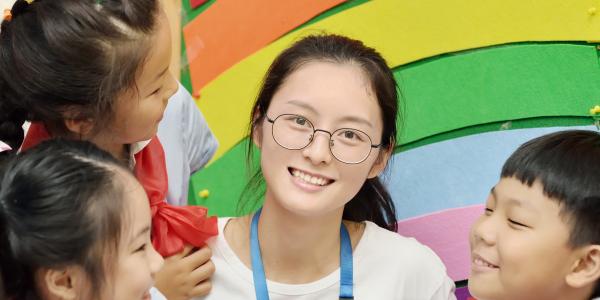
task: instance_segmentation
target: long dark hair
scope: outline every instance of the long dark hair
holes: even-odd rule
[[[92,119],[97,130],[110,122],[118,95],[135,86],[136,75],[142,62],[148,55],[150,48],[148,43],[150,34],[154,30],[158,11],[157,0],[35,0],[30,4],[24,0],[17,0],[11,10],[12,18],[2,21],[0,29],[0,139],[11,146],[16,151],[20,146],[24,137],[22,126],[26,120],[42,122],[54,134],[67,137],[68,131],[64,125],[64,119]],[[0,156],[5,156],[9,153],[3,152]]]
[[[288,76],[304,64],[314,61],[326,61],[340,64],[351,63],[359,65],[369,80],[372,89],[375,93],[380,109],[383,123],[382,142],[382,149],[392,150],[395,144],[395,139],[397,132],[396,122],[398,117],[398,93],[397,86],[392,73],[383,57],[374,49],[366,46],[360,41],[337,35],[311,35],[298,41],[278,56],[271,65],[264,79],[259,93],[250,115],[251,123],[249,130],[249,138],[252,139],[257,124],[262,123],[268,109],[273,96]],[[394,204],[389,193],[378,177],[367,179],[359,191],[345,206],[342,219],[359,222],[367,220],[389,230],[396,231],[397,223]],[[260,168],[252,177],[242,196],[255,194],[256,189],[260,190],[261,198],[263,190],[259,189],[263,180]],[[251,168],[255,168],[253,161],[253,144],[250,140],[247,151],[248,164]]]
[[[108,256],[116,257],[118,244],[121,234],[125,209],[123,198],[124,188],[116,173],[118,169],[128,173],[112,156],[90,143],[55,139],[43,143],[9,160],[2,169],[0,179],[0,268],[5,295],[0,295],[10,299],[41,299],[34,276],[37,270],[59,268],[74,265],[82,267],[91,286],[89,294],[98,297],[114,262],[107,261]]]

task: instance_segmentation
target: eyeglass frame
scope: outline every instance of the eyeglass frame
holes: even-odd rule
[[[359,164],[365,161],[370,155],[372,149],[381,147],[383,143],[381,142],[378,144],[372,144],[372,140],[370,136],[365,132],[358,129],[345,127],[336,129],[332,132],[325,130],[321,129],[317,129],[311,121],[307,118],[301,115],[295,114],[279,114],[276,118],[272,119],[267,115],[265,113],[265,117],[268,122],[272,124],[271,129],[272,136],[274,141],[281,147],[288,150],[300,150],[304,149],[310,145],[314,140],[316,132],[323,132],[329,134],[329,149],[332,156],[337,160],[343,163],[348,164]],[[283,116],[296,116],[304,118],[311,126],[313,130],[311,137],[306,145],[300,148],[289,148],[282,145],[278,142],[274,135],[274,124],[276,120]],[[332,150],[333,139],[333,134],[340,130],[344,129],[348,129],[357,131],[363,133],[369,140],[370,147],[369,151],[363,159],[357,162],[347,162],[340,159],[334,154]]]

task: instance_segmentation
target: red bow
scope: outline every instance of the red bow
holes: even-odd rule
[[[164,257],[173,255],[182,251],[185,244],[189,244],[195,247],[202,247],[207,239],[218,234],[217,217],[208,217],[206,208],[198,206],[174,206],[166,203],[166,196],[168,189],[168,180],[164,152],[158,137],[155,136],[146,147],[134,155],[136,162],[134,172],[137,178],[144,188],[149,199],[152,215],[152,242],[157,251]],[[43,124],[37,123],[32,123],[23,142],[22,151],[28,149],[43,141],[51,138]]]

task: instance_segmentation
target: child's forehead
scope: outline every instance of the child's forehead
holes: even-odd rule
[[[551,197],[547,194],[541,181],[536,180],[530,185],[514,177],[504,177],[490,190],[492,200],[494,200],[499,204],[514,207],[532,210],[541,213],[549,211],[554,214],[556,210],[561,210],[560,200]]]
[[[157,20],[157,25],[148,41],[147,47],[149,47],[146,59],[145,59],[140,67],[139,81],[147,84],[151,84],[160,77],[163,72],[169,67],[171,56],[170,32],[166,18],[167,17],[161,15]]]

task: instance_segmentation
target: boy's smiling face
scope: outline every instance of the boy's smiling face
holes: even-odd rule
[[[529,299],[564,299],[564,292],[570,289],[565,279],[579,258],[577,250],[569,246],[570,226],[565,215],[561,214],[561,208],[557,200],[551,199],[544,194],[542,185],[538,180],[530,187],[513,177],[501,179],[491,192],[486,202],[486,211],[473,225],[470,236],[472,263],[471,275],[469,279],[469,291],[479,299]]]

